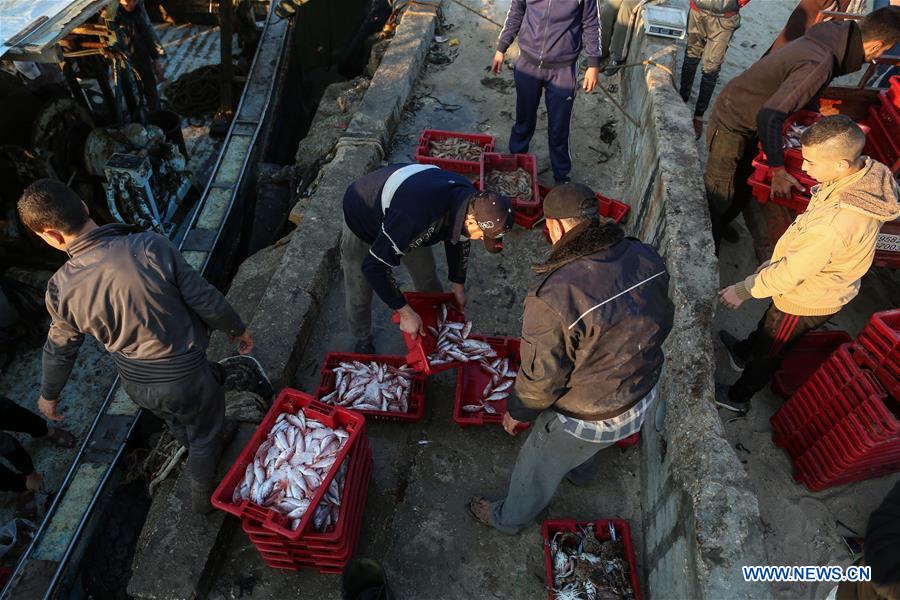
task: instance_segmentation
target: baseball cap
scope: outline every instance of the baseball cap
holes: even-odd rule
[[[598,214],[598,206],[595,194],[588,186],[582,184],[569,182],[552,188],[544,199],[543,206],[545,217],[555,219],[580,218],[596,218]]]
[[[494,192],[479,192],[474,195],[470,205],[470,211],[484,234],[483,242],[487,251],[491,253],[499,253],[503,247],[500,238],[511,229],[514,223],[514,216],[510,199],[504,195]]]

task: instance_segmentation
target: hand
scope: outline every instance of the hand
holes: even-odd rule
[[[599,68],[595,67],[589,67],[586,71],[584,76],[583,83],[583,90],[588,93],[591,93],[595,88],[597,84],[599,72]]]
[[[236,337],[232,336],[228,336],[228,342],[238,341],[238,353],[242,355],[247,355],[254,349],[254,341],[251,333],[248,328],[241,335]]]
[[[407,334],[414,340],[420,335],[424,336],[425,332],[423,323],[421,317],[407,304],[396,312],[400,318],[399,328],[403,332]]]
[[[792,192],[792,188],[795,188],[802,192],[806,190],[795,177],[794,177],[783,168],[777,169],[772,169],[771,198],[776,196],[784,198],[789,198]]]
[[[731,285],[719,291],[719,302],[731,309],[737,309],[743,304],[744,300],[738,297],[736,291],[736,285]]]
[[[40,492],[43,486],[43,480],[41,475],[36,471],[26,476],[25,485],[27,490],[33,492]]]
[[[38,409],[44,417],[52,421],[63,421],[64,417],[56,412],[58,400],[49,400],[41,396],[40,396],[37,402]]]
[[[466,304],[466,298],[464,284],[455,283],[451,283],[451,290],[455,298],[461,309],[464,309]]]
[[[514,436],[518,433],[516,429],[520,422],[515,419],[511,416],[509,412],[505,412],[502,419],[502,425],[505,431],[510,435]]]
[[[496,51],[492,61],[491,70],[492,74],[497,75],[501,72],[505,56],[504,52]]]

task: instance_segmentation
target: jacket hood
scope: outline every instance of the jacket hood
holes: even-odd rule
[[[892,221],[900,217],[900,203],[898,185],[889,168],[877,161],[867,158],[862,176],[853,183],[842,189],[837,190],[840,206],[851,208],[868,216],[883,222]]]
[[[552,248],[546,261],[533,266],[533,270],[540,275],[548,273],[574,260],[612,246],[622,240],[625,236],[621,227],[611,221],[600,222],[592,221],[580,224],[565,234]]]
[[[117,223],[113,223],[98,227],[76,238],[67,246],[66,251],[69,256],[72,257],[93,247],[101,240],[108,237],[125,235],[138,232],[141,230],[132,225]]]
[[[830,21],[813,26],[806,32],[805,37],[816,41],[832,50],[839,66],[839,74],[843,75],[857,71],[862,67],[865,58],[861,35],[858,25],[852,21],[845,21],[839,22]]]

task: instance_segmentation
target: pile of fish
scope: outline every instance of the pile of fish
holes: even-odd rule
[[[278,512],[289,520],[291,529],[296,530],[328,472],[334,464],[340,451],[351,435],[343,428],[332,429],[307,417],[301,407],[296,414],[282,413],[246,468],[243,480],[234,490],[231,502],[248,501]],[[314,528],[323,529],[336,522],[342,489],[340,482],[333,478],[314,516]]]
[[[512,390],[517,372],[511,365],[508,358],[504,359],[497,358],[489,363],[485,358],[481,362],[481,368],[492,377],[483,390],[482,396],[478,404],[462,405],[462,411],[470,413],[485,412],[491,414],[498,414],[497,410],[493,407],[493,403],[506,399]]]
[[[429,140],[429,155],[434,158],[470,161],[479,161],[484,149],[477,143],[460,138],[447,138],[443,140]]]
[[[783,148],[795,148],[799,149],[802,145],[800,141],[800,138],[803,133],[809,126],[792,123],[784,134],[783,139]]]
[[[494,192],[498,192],[512,198],[516,198],[531,199],[533,194],[532,181],[531,173],[520,167],[513,171],[506,171],[492,170],[487,173],[485,177],[485,189]]]
[[[553,573],[553,590],[556,600],[633,600],[635,596],[629,580],[629,566],[624,557],[624,547],[621,539],[617,539],[615,527],[610,523],[609,528],[611,539],[603,542],[598,540],[591,525],[576,532],[556,532],[550,544]]]
[[[448,305],[445,303],[440,305],[437,316],[437,327],[428,326],[428,332],[436,338],[437,342],[434,352],[429,356],[429,363],[434,366],[456,362],[465,362],[496,357],[496,353],[490,345],[482,341],[468,338],[472,328],[472,321],[465,322],[448,320]]]
[[[335,390],[319,400],[322,402],[359,410],[371,410],[407,413],[409,409],[410,388],[415,371],[406,365],[399,367],[377,362],[348,361],[339,363],[333,370],[335,377]]]

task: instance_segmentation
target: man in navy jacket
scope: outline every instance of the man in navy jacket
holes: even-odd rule
[[[478,191],[464,176],[440,169],[432,165],[394,164],[365,175],[349,186],[342,201],[345,221],[341,242],[341,258],[345,284],[347,314],[357,353],[374,353],[371,329],[371,299],[373,290],[400,318],[400,329],[414,337],[424,333],[422,320],[406,302],[393,277],[392,271],[402,261],[409,271],[417,291],[442,292],[430,246],[444,242],[452,291],[461,307],[465,304],[464,288],[469,250],[469,240],[482,240],[488,252],[495,253],[503,249],[498,239],[513,226],[512,202],[503,195]]]
[[[582,88],[589,93],[595,88],[599,71],[601,50],[598,0],[512,0],[499,39],[492,65],[492,72],[499,75],[506,52],[517,37],[521,55],[514,66],[514,78],[516,86],[516,121],[510,134],[509,151],[515,153],[526,153],[535,130],[540,99],[543,92],[548,115],[548,141],[551,164],[556,182],[563,183],[569,180],[571,161],[568,142],[571,115],[577,84],[576,62],[583,46],[587,56],[588,65]]]

